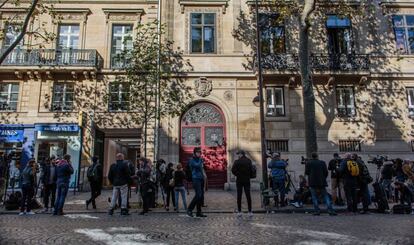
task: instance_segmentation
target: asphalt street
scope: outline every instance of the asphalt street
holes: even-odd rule
[[[140,216],[136,213],[123,217],[116,213],[113,217],[100,213],[86,213],[82,214],[70,214],[63,216],[53,216],[45,214],[39,214],[32,216],[20,216],[12,214],[0,215],[0,244],[109,244],[123,245],[138,244],[296,244],[300,245],[311,244],[405,244],[410,245],[414,244],[414,215],[383,215],[377,214],[348,216],[342,215],[335,217],[324,215],[318,217],[307,214],[256,214],[252,219],[246,215],[239,219],[234,214],[209,214],[207,218],[190,218],[182,214],[151,214],[147,216]]]

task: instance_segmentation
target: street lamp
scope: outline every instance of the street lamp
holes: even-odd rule
[[[261,44],[260,39],[261,33],[260,35],[259,16],[259,8],[258,10],[259,1],[257,0],[255,1],[256,23],[256,40],[257,44],[256,47],[258,74],[258,84],[259,90],[258,95],[253,100],[254,105],[259,104],[260,110],[260,124],[261,146],[262,170],[262,178],[265,188],[268,188],[268,180],[266,154],[265,134],[264,111],[263,85],[262,69],[261,60]]]

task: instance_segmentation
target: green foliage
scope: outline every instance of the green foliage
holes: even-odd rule
[[[133,120],[137,123],[142,125],[149,122],[156,117],[159,112],[160,117],[180,115],[186,107],[187,103],[191,98],[190,89],[186,84],[183,75],[192,69],[192,67],[189,62],[183,59],[183,52],[179,50],[174,50],[173,42],[168,40],[163,40],[160,44],[157,27],[158,23],[157,21],[145,24],[141,24],[135,29],[136,34],[133,41],[133,48],[122,53],[120,58],[125,61],[125,68],[126,75],[117,76],[115,82],[129,84],[130,104],[130,109],[135,116]],[[156,101],[157,95],[159,98],[159,111],[157,114],[157,105]],[[161,26],[161,37],[165,32],[165,26]]]

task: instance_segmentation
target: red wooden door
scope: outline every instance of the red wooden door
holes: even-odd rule
[[[181,120],[180,143],[180,162],[186,165],[191,157],[195,147],[201,147],[202,151],[202,157],[204,160],[208,183],[208,188],[223,188],[227,178],[227,156],[225,135],[225,121],[222,111],[216,106],[210,103],[203,102],[195,105],[188,110],[183,116]]]

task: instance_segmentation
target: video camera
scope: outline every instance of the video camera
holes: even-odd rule
[[[374,164],[379,168],[383,166],[384,162],[389,161],[388,157],[387,156],[383,156],[379,155],[375,157],[374,157],[367,161],[368,163],[373,164]]]

